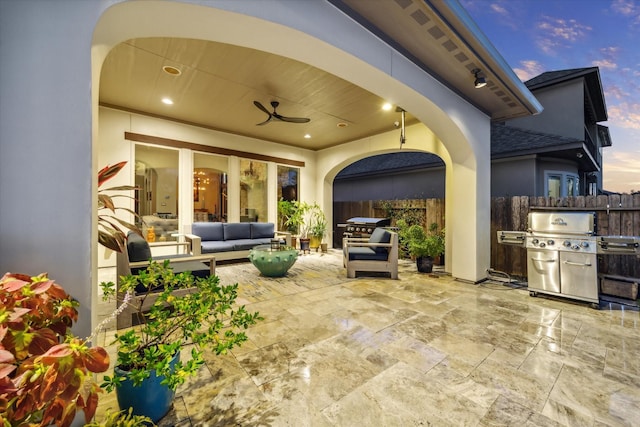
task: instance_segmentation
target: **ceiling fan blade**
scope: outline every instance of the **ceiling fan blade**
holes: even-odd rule
[[[259,102],[258,101],[254,101],[254,105],[261,110],[271,117],[272,114]]]
[[[290,117],[280,116],[279,119],[285,122],[296,123],[306,123],[310,122],[310,119],[308,118]]]
[[[270,115],[265,121],[257,124],[255,125],[258,126],[264,125],[270,122],[271,122],[273,117]]]

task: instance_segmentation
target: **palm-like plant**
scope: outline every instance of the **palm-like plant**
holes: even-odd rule
[[[128,185],[111,187],[112,188],[101,189],[102,184],[116,175],[124,166],[128,162],[124,161],[113,165],[107,165],[98,172],[98,240],[101,245],[118,252],[123,252],[126,238],[125,230],[131,230],[136,232],[141,235],[141,231],[138,226],[121,219],[116,216],[116,210],[120,210],[125,211],[139,218],[137,213],[128,208],[122,207],[116,207],[113,199],[119,197],[133,199],[133,197],[127,194],[116,194],[111,196],[104,193],[114,191],[129,191],[134,190],[138,187]]]

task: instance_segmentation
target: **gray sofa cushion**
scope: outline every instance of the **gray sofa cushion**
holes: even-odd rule
[[[275,232],[273,223],[267,223],[254,222],[250,223],[251,233],[250,239],[268,238],[273,238]]]
[[[223,223],[217,222],[195,222],[192,226],[192,234],[199,236],[203,242],[206,241],[220,241],[224,240]]]
[[[256,239],[236,239],[232,241],[226,241],[229,243],[233,243],[234,250],[248,250],[260,244],[260,241]]]
[[[201,243],[201,253],[205,254],[208,253],[222,252],[231,251],[235,250],[233,241],[204,241],[204,239]]]
[[[223,223],[224,236],[224,240],[251,239],[250,223]],[[201,240],[205,240],[204,238]]]

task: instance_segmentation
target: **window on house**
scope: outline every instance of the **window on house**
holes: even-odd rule
[[[577,175],[568,173],[558,172],[546,172],[545,175],[546,178],[545,183],[545,192],[548,197],[567,197],[579,195],[579,180]]]
[[[244,159],[240,159],[240,222],[261,221],[267,221],[267,163],[253,160]]]
[[[141,228],[147,240],[154,241],[175,240],[175,235],[178,231],[178,202],[179,198],[178,189],[179,150],[136,144],[135,149],[135,175],[136,195],[135,210],[142,220]]]
[[[214,155],[199,153],[193,153],[194,172],[193,179],[193,207],[194,211],[193,218],[193,222],[211,222],[226,221],[227,217],[227,186],[228,158]]]

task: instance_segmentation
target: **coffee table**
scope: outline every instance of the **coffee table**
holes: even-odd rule
[[[249,259],[255,267],[259,270],[262,275],[269,277],[281,277],[285,275],[289,269],[295,262],[299,253],[295,248],[287,246],[282,246],[275,248],[270,245],[259,245],[250,250]]]

